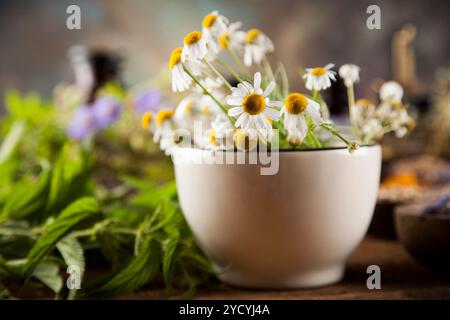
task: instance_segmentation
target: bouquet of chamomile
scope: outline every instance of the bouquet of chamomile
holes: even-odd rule
[[[192,31],[184,37],[183,46],[172,50],[169,61],[172,90],[176,92],[189,92],[175,108],[161,108],[157,111],[143,113],[142,126],[152,132],[155,141],[169,156],[176,147],[193,147],[211,150],[252,150],[265,145],[273,149],[314,149],[346,145],[351,153],[361,145],[379,141],[384,134],[393,131],[399,136],[403,136],[414,126],[414,122],[408,114],[402,101],[403,89],[397,82],[389,81],[381,85],[379,106],[366,99],[355,100],[354,86],[359,80],[359,67],[351,64],[340,66],[339,73],[347,88],[350,125],[347,129],[339,128],[331,121],[327,105],[320,92],[329,88],[338,76],[331,63],[323,67],[307,68],[302,74],[307,92],[300,92],[290,88],[284,66],[280,63],[273,67],[268,57],[274,50],[274,44],[264,32],[255,28],[243,32],[241,22],[231,22],[224,16],[215,11],[203,17],[202,31]]]

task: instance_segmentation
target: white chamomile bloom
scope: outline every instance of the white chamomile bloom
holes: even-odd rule
[[[359,77],[360,68],[356,65],[352,64],[343,64],[339,69],[339,75],[344,81],[345,86],[348,87],[352,86],[355,83],[359,82],[360,78]]]
[[[382,137],[383,133],[383,129],[381,121],[376,117],[376,107],[370,100],[366,99],[358,99],[355,103],[354,113],[355,117],[355,122],[360,131],[366,136],[374,137],[378,139]]]
[[[256,130],[254,129],[237,129],[234,134],[233,139],[237,149],[243,151],[248,151],[252,150],[256,148],[258,144],[258,134]]]
[[[396,102],[401,102],[401,100],[403,96],[403,90],[402,86],[398,83],[394,81],[388,81],[383,84],[380,88],[380,93],[379,91],[381,101],[386,101],[390,100]]]
[[[246,37],[246,33],[239,30],[242,25],[241,22],[235,22],[228,25],[218,37],[218,45],[223,49],[230,49],[234,50],[239,53],[242,52]]]
[[[274,51],[274,46],[271,40],[263,33],[259,29],[253,28],[246,33],[245,40],[244,63],[246,66],[250,66],[254,64],[260,64],[267,53]]]
[[[234,144],[233,140],[234,132],[234,128],[230,122],[230,120],[222,114],[218,114],[215,118],[211,125],[212,127],[208,133],[208,137],[210,146],[215,149],[228,149],[232,148]]]
[[[197,110],[196,106],[199,99],[196,94],[192,94],[182,99],[176,108],[174,114],[173,118],[178,127],[189,129],[191,129],[193,125],[195,118]]]
[[[184,37],[184,46],[182,51],[181,58],[182,62],[186,62],[188,59],[192,61],[197,61],[203,59],[207,55],[208,51],[205,40],[203,38],[201,32],[197,31],[193,31],[188,34]]]
[[[173,121],[174,111],[171,109],[161,109],[156,115],[154,130],[154,135],[153,139],[155,143],[159,143],[162,150],[164,150],[166,155],[170,155],[172,153],[172,149],[176,146],[175,140],[174,129],[174,125]]]
[[[318,91],[328,89],[331,85],[331,80],[336,81],[335,76],[336,72],[329,69],[334,68],[334,64],[329,63],[325,67],[311,68],[307,68],[304,76],[303,74],[303,78],[306,79],[306,85],[305,85],[308,90],[314,90]]]
[[[191,77],[185,72],[181,58],[183,49],[181,47],[173,50],[169,62],[169,68],[171,73],[172,83],[172,91],[179,92],[187,90],[190,86],[192,82]]]
[[[275,86],[275,82],[271,82],[264,91],[261,88],[261,75],[258,71],[254,76],[254,82],[252,86],[249,82],[238,83],[237,88],[232,88],[232,94],[226,97],[227,104],[231,106],[236,106],[229,109],[228,115],[232,117],[238,117],[235,126],[238,128],[248,129],[252,128],[258,130],[258,132],[266,131],[269,138],[271,138],[273,134],[273,130],[269,120],[279,120],[279,111],[274,107],[282,107],[282,103],[279,101],[271,101],[269,97]]]
[[[218,36],[227,28],[228,20],[224,15],[220,15],[218,11],[213,11],[204,17],[202,24],[202,32],[209,50],[215,51],[216,55],[219,51],[219,47],[217,41]]]
[[[312,119],[315,124],[319,124],[323,121],[320,112],[320,105],[316,102],[299,93],[292,93],[286,98],[284,106],[281,111],[281,114],[284,114],[284,126],[288,133],[287,140],[292,145],[300,145],[308,132],[308,125],[305,116],[306,115]]]

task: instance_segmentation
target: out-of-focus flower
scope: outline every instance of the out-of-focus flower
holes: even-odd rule
[[[161,108],[162,98],[160,92],[156,90],[149,90],[142,93],[138,94],[135,100],[134,107],[136,112],[141,115],[149,111],[152,112],[157,112],[157,110]]]
[[[228,19],[224,16],[220,15],[218,11],[213,11],[204,17],[202,24],[202,33],[206,43],[209,50],[212,50],[214,54],[218,53],[220,49],[217,42],[217,38],[226,28],[228,23]]]
[[[244,62],[245,66],[250,66],[254,64],[260,64],[268,52],[274,52],[274,46],[271,40],[259,29],[253,28],[248,31],[245,37]]]
[[[202,59],[206,56],[208,52],[207,48],[206,43],[202,36],[202,33],[198,31],[194,31],[187,34],[184,38],[184,46],[181,54],[181,58],[182,62],[186,62],[188,59],[192,61],[197,61]]]
[[[314,90],[318,91],[328,89],[331,85],[331,80],[336,81],[335,76],[336,72],[331,70],[335,65],[330,63],[325,66],[326,67],[308,68],[307,67],[306,72],[302,77],[307,80],[305,85],[308,90]]]
[[[175,126],[173,120],[174,114],[175,114],[174,110],[164,108],[159,111],[156,115],[155,120],[155,128],[153,133],[154,135],[153,139],[155,143],[159,143],[161,149],[164,150],[166,155],[170,155],[172,153],[172,149],[176,146],[175,137]]]
[[[191,77],[185,72],[181,58],[183,49],[181,47],[173,50],[169,62],[169,68],[171,72],[172,84],[172,90],[176,92],[179,91],[179,92],[187,90],[190,86],[192,82]]]
[[[359,82],[360,78],[359,77],[360,68],[356,65],[352,64],[343,64],[339,69],[339,75],[344,81],[345,86],[349,87],[353,85],[355,83]]]
[[[239,30],[241,26],[241,22],[235,22],[228,25],[218,37],[218,44],[221,48],[226,49],[231,49],[239,53],[241,53],[243,50],[246,37],[246,33]]]
[[[141,118],[141,125],[143,129],[148,129],[150,128],[153,116],[153,114],[149,111],[148,111],[144,113]]]
[[[84,105],[79,107],[75,110],[71,120],[67,129],[67,132],[70,137],[76,140],[82,140],[88,137],[94,133],[97,128],[94,114],[92,108]]]
[[[250,151],[256,148],[258,144],[258,134],[256,130],[254,129],[237,129],[236,131],[235,129],[234,140],[237,149],[243,151]]]
[[[380,93],[380,100],[382,101],[386,101],[401,102],[403,95],[403,90],[402,86],[398,83],[394,81],[386,81],[380,88],[379,95]]]
[[[323,121],[320,112],[320,105],[316,102],[299,93],[292,93],[286,98],[284,106],[281,111],[281,114],[284,115],[284,126],[288,133],[288,137],[287,138],[289,143],[294,146],[300,145],[308,132],[308,126],[305,115],[309,116],[313,120],[315,124],[319,124]]]
[[[96,99],[92,106],[92,110],[95,118],[96,127],[99,129],[103,129],[109,126],[113,123],[119,119],[121,112],[121,106],[118,100],[112,97],[104,96]]]
[[[212,127],[208,133],[208,137],[210,146],[214,149],[225,149],[225,150],[233,148],[234,142],[233,144],[234,129],[228,118],[222,114],[218,114],[214,120],[211,125]]]
[[[261,88],[261,75],[258,71],[254,76],[254,81],[253,85],[248,82],[239,83],[237,88],[232,88],[232,94],[226,97],[227,105],[236,106],[228,110],[228,115],[232,117],[238,117],[235,126],[238,128],[249,129],[266,130],[269,138],[271,137],[273,133],[272,126],[269,120],[279,120],[279,111],[274,107],[282,107],[282,103],[279,101],[271,101],[269,97],[275,86],[275,82],[271,82],[264,91]]]

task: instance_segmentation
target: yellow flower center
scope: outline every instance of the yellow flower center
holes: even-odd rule
[[[218,43],[221,48],[226,49],[228,48],[229,44],[229,34],[225,32],[226,33],[221,34],[218,39]]]
[[[211,114],[209,110],[209,107],[205,106],[206,107],[203,107],[201,111],[202,111],[202,113],[206,116],[210,116]]]
[[[285,107],[288,113],[297,115],[298,114],[299,114],[305,110],[308,104],[308,100],[307,99],[304,95],[297,93],[292,93],[286,98],[285,103]]]
[[[169,69],[173,69],[175,66],[176,65],[181,62],[181,58],[182,48],[180,47],[181,48],[177,48],[172,51],[169,62]]]
[[[216,137],[214,129],[211,129],[209,133],[209,140],[212,145],[216,145]]]
[[[265,101],[264,97],[260,94],[253,93],[246,96],[242,104],[243,108],[245,112],[251,115],[256,115],[262,112],[265,108]]]
[[[356,99],[355,105],[365,108],[368,108],[374,105],[373,104],[369,99],[358,99],[357,101]]]
[[[193,102],[190,100],[188,100],[185,105],[184,110],[184,111],[186,114],[190,114],[191,112]]]
[[[201,32],[198,31],[194,31],[188,34],[184,37],[184,44],[188,45],[192,45],[197,43],[201,40],[202,36]]]
[[[405,107],[401,102],[393,101],[392,104],[393,109],[397,110],[401,110],[405,108]]]
[[[211,14],[206,15],[203,20],[202,25],[204,28],[208,28],[212,27],[212,26],[215,22],[217,18],[217,15],[213,13],[209,13]]]
[[[162,109],[157,113],[156,118],[156,123],[159,127],[165,120],[167,120],[173,117],[174,113],[174,111],[170,109]]]
[[[311,71],[311,75],[316,76],[322,76],[326,74],[327,72],[327,70],[323,68],[315,68]]]
[[[246,43],[250,44],[253,43],[256,38],[262,33],[259,29],[254,28],[252,29],[251,29],[247,32],[246,37],[245,39]]]
[[[149,127],[152,117],[152,116],[151,112],[145,112],[142,117],[141,120],[141,124],[144,129],[147,129]]]

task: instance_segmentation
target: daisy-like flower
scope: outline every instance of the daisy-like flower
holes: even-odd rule
[[[328,89],[331,85],[331,80],[336,81],[335,76],[336,72],[331,70],[335,65],[330,63],[324,67],[312,68],[306,68],[306,72],[302,77],[307,80],[305,85],[308,90],[314,90],[318,91]]]
[[[256,148],[258,143],[258,133],[253,129],[239,129],[235,131],[233,139],[237,149],[243,151],[250,151]]]
[[[182,62],[186,62],[188,59],[192,61],[197,61],[203,59],[207,55],[208,51],[206,44],[201,32],[197,31],[194,31],[187,34],[184,38],[184,46],[181,54],[181,58]]]
[[[229,24],[218,37],[218,45],[223,49],[228,49],[230,48],[240,53],[242,52],[246,37],[246,32],[238,30],[242,27],[241,21]]]
[[[401,102],[401,100],[403,96],[403,90],[402,86],[398,83],[394,81],[388,81],[383,84],[380,88],[379,92],[381,101],[388,101]]]
[[[345,86],[348,87],[352,86],[355,83],[359,82],[360,78],[359,77],[360,68],[357,66],[353,64],[343,64],[339,69],[339,75],[344,81]]]
[[[180,47],[172,51],[171,56],[169,62],[169,68],[171,73],[172,83],[172,90],[176,92],[186,91],[190,86],[192,82],[192,78],[185,72],[181,58],[183,49]]]
[[[174,110],[170,109],[164,108],[157,113],[155,117],[155,122],[153,135],[153,140],[155,143],[159,143],[161,149],[164,150],[166,155],[170,155],[172,153],[172,149],[177,145],[175,141],[175,135],[173,118],[174,116]]]
[[[234,129],[228,118],[222,114],[218,114],[214,120],[211,125],[212,127],[208,133],[208,138],[210,146],[215,149],[229,149],[233,147],[233,143]]]
[[[219,47],[217,41],[217,37],[227,28],[228,20],[224,15],[220,15],[218,11],[213,11],[204,17],[202,24],[202,33],[205,39],[208,49],[212,50],[216,55],[219,51]]]
[[[271,101],[269,97],[275,86],[275,82],[271,81],[264,91],[261,88],[261,75],[258,71],[254,76],[254,81],[253,85],[245,81],[238,84],[237,88],[232,88],[232,94],[226,97],[227,105],[236,106],[228,110],[228,115],[232,117],[238,117],[235,126],[239,128],[248,129],[252,128],[257,130],[259,132],[266,131],[269,138],[271,138],[273,134],[273,130],[269,120],[273,120],[277,121],[279,118],[279,112],[275,107],[282,107],[282,103],[279,101]]]
[[[389,100],[382,103],[378,108],[376,113],[378,118],[381,122],[383,126],[388,128],[392,131],[395,131],[397,137],[401,138],[409,131],[415,127],[415,123],[413,119],[409,116],[405,106],[401,103],[393,100]]]
[[[376,116],[376,106],[370,100],[366,99],[358,99],[355,103],[354,113],[355,115],[355,121],[356,125],[363,134],[365,136],[369,136],[374,137],[378,139],[383,136],[383,129],[382,124]]]
[[[271,40],[259,29],[254,28],[249,30],[246,34],[245,39],[244,64],[249,67],[254,64],[260,64],[263,59],[267,53],[274,51],[274,46]]]
[[[316,102],[299,93],[292,93],[286,98],[284,106],[281,111],[281,114],[284,114],[284,126],[288,133],[287,139],[290,144],[295,146],[301,144],[308,132],[308,125],[305,116],[306,115],[312,119],[315,124],[319,124],[323,121],[320,112],[320,105]]]

